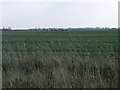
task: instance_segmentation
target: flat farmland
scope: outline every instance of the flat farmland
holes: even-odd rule
[[[2,32],[2,64],[3,72],[2,70],[3,78],[3,88],[114,88],[118,87],[118,34],[118,30],[88,30],[84,31],[82,30],[80,31],[49,31],[51,32],[44,31],[42,32],[38,31],[8,31]]]

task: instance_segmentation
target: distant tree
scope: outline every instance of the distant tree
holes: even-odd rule
[[[10,30],[12,28],[8,27],[7,29]]]
[[[3,27],[3,31],[10,31],[13,30],[9,27],[7,28]]]

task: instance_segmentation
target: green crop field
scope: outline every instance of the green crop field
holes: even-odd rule
[[[14,32],[7,31],[2,33],[2,62],[3,72],[2,70],[3,78],[3,88],[114,88],[118,87],[118,53],[118,31],[116,30],[98,30],[94,31],[90,30],[92,31],[53,31],[49,32],[29,31],[12,31]]]

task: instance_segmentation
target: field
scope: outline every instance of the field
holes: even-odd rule
[[[95,31],[56,31],[46,32],[20,31],[16,31],[12,32],[8,31],[2,33],[2,62],[3,72],[2,70],[3,76],[3,88],[117,88],[118,86],[118,55],[118,31],[116,30],[99,30]]]

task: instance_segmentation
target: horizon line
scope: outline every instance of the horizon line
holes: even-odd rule
[[[6,28],[7,30],[9,28],[13,30],[16,29],[51,29],[49,28],[56,29],[64,29],[77,28],[84,28],[82,29],[89,28],[95,28],[93,29],[98,28],[102,29],[105,28],[103,29],[108,28],[110,29],[115,28],[120,28],[118,27],[91,27],[87,26],[89,27],[36,27],[24,28],[17,28],[5,27],[0,27],[0,29]]]

